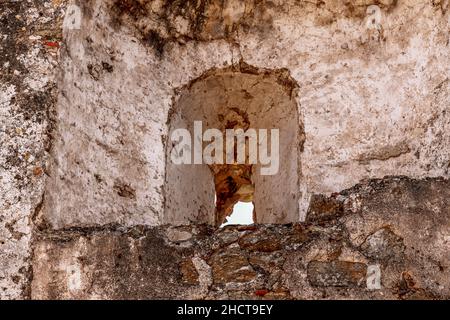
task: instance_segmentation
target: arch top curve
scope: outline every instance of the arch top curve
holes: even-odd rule
[[[176,98],[179,97],[183,90],[190,88],[197,83],[211,77],[226,73],[237,73],[249,75],[268,77],[272,77],[279,84],[287,91],[292,98],[296,97],[300,86],[296,80],[291,74],[291,71],[287,68],[274,68],[274,69],[256,66],[246,63],[242,58],[236,63],[230,63],[220,67],[212,67],[204,71],[198,76],[192,76],[189,80],[181,82],[183,83],[173,88]],[[172,110],[174,106],[174,102],[170,109]],[[170,119],[170,111],[168,116]]]

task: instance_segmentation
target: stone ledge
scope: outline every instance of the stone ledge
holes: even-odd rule
[[[321,197],[321,203],[340,201],[344,205],[335,207],[340,211],[333,217],[327,205],[326,223],[320,220],[312,223],[281,225],[231,226],[219,229],[204,225],[123,228],[115,226],[92,228],[75,228],[57,231],[45,231],[37,234],[34,251],[32,297],[36,299],[89,299],[94,298],[117,299],[157,299],[161,298],[212,299],[222,298],[281,299],[363,298],[385,299],[449,298],[448,228],[450,220],[448,201],[450,197],[449,181],[444,179],[413,180],[402,177],[393,177],[366,182],[332,197]],[[380,288],[373,288],[370,284],[373,267],[380,272]],[[416,206],[410,205],[413,197]]]

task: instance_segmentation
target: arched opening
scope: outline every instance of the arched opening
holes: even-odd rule
[[[228,223],[235,209],[253,206],[252,223],[288,223],[298,221],[299,179],[300,168],[299,155],[303,142],[303,127],[299,120],[298,107],[295,101],[296,85],[285,70],[260,70],[246,66],[238,69],[232,68],[211,71],[180,89],[169,118],[169,132],[166,153],[165,223],[177,225],[195,223],[206,223],[218,226]],[[245,143],[239,147],[238,141]]]

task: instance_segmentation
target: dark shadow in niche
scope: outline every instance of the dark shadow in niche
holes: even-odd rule
[[[259,69],[242,63],[240,65],[218,70],[211,70],[178,90],[168,119],[169,135],[166,150],[165,210],[164,224],[180,225],[194,223],[204,223],[220,226],[233,211],[235,204],[239,202],[254,202],[253,220],[256,223],[272,223],[281,224],[299,221],[299,182],[301,171],[300,154],[303,148],[304,138],[303,124],[299,116],[298,106],[295,99],[298,87],[286,69],[276,70]],[[258,142],[262,142],[259,129],[268,129],[269,155],[272,150],[270,129],[279,129],[279,161],[277,174],[271,175],[261,175],[261,169],[268,166],[261,164],[259,157],[257,163],[248,162],[248,148],[245,154],[246,164],[194,164],[195,127],[194,122],[203,124],[200,132],[210,129],[217,129],[225,138],[227,129],[241,130],[256,129]],[[187,129],[191,136],[190,148],[181,148],[181,138],[174,135],[178,129]],[[191,159],[191,164],[174,164],[172,158],[173,153]],[[224,152],[221,158],[226,159],[226,147],[224,142]],[[214,140],[202,144],[202,150]]]

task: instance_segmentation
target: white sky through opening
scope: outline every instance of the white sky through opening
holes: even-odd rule
[[[223,224],[220,226],[223,227],[227,225],[250,225],[254,223],[253,218],[253,212],[254,206],[252,202],[244,203],[246,202],[240,202],[236,203],[233,209],[233,213],[228,217],[227,216],[227,221]]]

